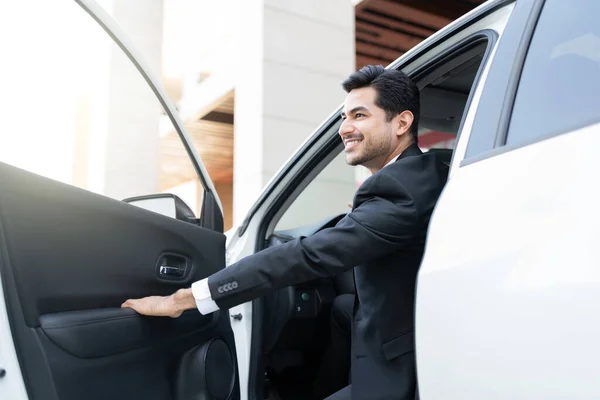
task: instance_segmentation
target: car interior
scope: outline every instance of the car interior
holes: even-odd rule
[[[323,356],[330,344],[330,315],[333,302],[340,295],[355,295],[353,269],[330,278],[320,279],[283,289],[263,299],[262,363],[265,373],[265,394],[270,399],[281,399],[286,400],[322,398],[323,392],[315,383]],[[413,77],[421,90],[420,135],[435,131],[458,135],[470,94],[486,52],[488,40],[480,40],[465,47],[439,62],[434,62],[432,66],[418,72]],[[342,213],[326,219],[319,223],[289,229],[268,231],[264,247],[273,247],[302,236],[309,236],[334,225],[346,215]],[[450,166],[453,148],[431,148],[423,150],[438,151]],[[339,368],[349,371],[349,363],[340,360]],[[332,151],[336,154],[342,153],[343,147],[341,143]]]

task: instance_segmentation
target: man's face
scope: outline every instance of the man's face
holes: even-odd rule
[[[362,165],[366,167],[372,167],[381,168],[385,159],[392,153],[397,145],[398,140],[393,128],[395,121],[388,121],[384,110],[375,105],[375,101],[377,93],[375,89],[368,87],[352,90],[346,97],[342,114],[343,122],[340,128],[339,133],[344,143],[346,156],[346,162],[350,165]]]

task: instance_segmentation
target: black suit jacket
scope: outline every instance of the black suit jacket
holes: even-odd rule
[[[220,308],[229,308],[266,294],[273,290],[354,268],[357,294],[352,339],[352,399],[414,399],[416,380],[414,349],[414,300],[416,275],[422,259],[428,224],[434,207],[447,178],[448,167],[442,162],[437,153],[422,153],[415,144],[404,151],[396,161],[369,177],[358,190],[354,198],[352,211],[334,227],[260,252],[245,258],[210,277],[208,281],[212,296]]]

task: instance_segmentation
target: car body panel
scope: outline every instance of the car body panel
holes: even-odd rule
[[[600,329],[596,308],[600,278],[597,261],[600,253],[594,243],[600,233],[600,215],[593,211],[599,194],[597,186],[589,183],[600,166],[595,150],[600,143],[598,124],[527,146],[460,168],[451,179],[440,199],[430,226],[426,252],[418,280],[416,316],[418,373],[422,398],[467,399],[558,399],[571,398],[590,399],[600,397],[600,385],[594,385],[600,348],[595,345]]]

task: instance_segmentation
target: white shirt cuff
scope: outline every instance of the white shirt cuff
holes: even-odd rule
[[[201,314],[206,315],[214,312],[220,309],[212,298],[208,284],[208,278],[205,279],[201,280],[193,283],[191,287],[193,295],[195,299],[197,308]]]

